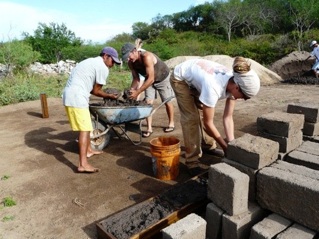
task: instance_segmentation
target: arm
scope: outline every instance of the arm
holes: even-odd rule
[[[131,88],[130,86],[131,90],[136,90],[140,87],[138,87],[140,83],[140,80],[139,75],[133,67],[132,63],[130,62],[128,62],[129,69],[131,70],[133,80],[132,78]]]
[[[145,67],[146,73],[146,75],[144,83],[140,88],[135,90],[131,90],[131,93],[130,98],[132,99],[136,99],[138,95],[144,91],[150,86],[154,83],[155,79],[154,65],[152,53],[148,52],[146,52],[145,54],[144,52],[143,62]],[[131,64],[129,64],[131,71],[132,71],[133,79],[132,86],[133,84],[135,79],[139,78],[138,74],[133,68]]]
[[[105,98],[110,99],[116,99],[118,98],[118,94],[109,94],[103,91],[102,88],[103,85],[97,84],[95,83],[91,92],[90,93],[96,96]]]
[[[233,140],[234,138],[234,127],[233,114],[235,106],[236,100],[235,100],[228,98],[226,100],[223,117],[223,122],[226,138],[227,142],[229,142]]]
[[[215,139],[217,143],[221,146],[224,152],[226,153],[227,145],[227,144],[220,134],[214,123],[214,116],[215,108],[206,106],[207,105],[203,105],[203,122],[205,126],[207,134]]]

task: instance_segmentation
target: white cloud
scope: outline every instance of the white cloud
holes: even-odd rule
[[[23,31],[32,35],[37,28],[39,23],[43,23],[48,24],[52,22],[59,24],[64,23],[68,29],[75,33],[76,36],[81,38],[81,39],[98,43],[102,43],[118,34],[125,32],[130,34],[131,30],[131,25],[125,25],[114,22],[110,19],[103,19],[97,18],[98,22],[92,21],[88,23],[88,19],[83,19],[79,16],[61,11],[53,11],[49,9],[34,8],[25,5],[7,2],[0,2],[0,14],[1,18],[0,25],[0,41],[6,41],[14,39],[21,39]]]

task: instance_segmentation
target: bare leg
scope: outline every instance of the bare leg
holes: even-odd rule
[[[168,102],[164,105],[166,106],[166,111],[168,116],[169,124],[168,126],[170,127],[174,127],[174,107],[172,102]]]
[[[148,117],[146,119],[147,128],[147,132],[144,132],[143,136],[145,137],[149,137],[152,132],[153,132],[152,127],[152,116]],[[149,104],[153,105],[153,100],[148,100],[146,101],[148,105]]]
[[[81,172],[95,172],[99,170],[95,168],[88,163],[87,158],[87,152],[90,142],[90,131],[80,131],[79,136],[79,160],[78,171]]]
[[[152,116],[148,117],[146,119],[147,126],[147,130],[148,132],[152,132]]]
[[[89,137],[89,141],[87,151],[87,158],[89,158],[93,156],[94,155],[102,154],[104,152],[102,151],[93,150],[91,146],[90,139]]]

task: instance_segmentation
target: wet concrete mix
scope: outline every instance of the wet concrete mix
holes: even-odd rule
[[[129,90],[124,90],[124,92],[114,88],[108,88],[104,90],[104,91],[109,94],[117,94],[119,95],[118,99],[104,99],[103,102],[100,102],[95,105],[110,107],[123,106],[123,107],[130,106],[147,106],[148,104],[144,101],[132,100],[128,97],[130,94]]]
[[[110,216],[101,222],[100,223],[104,231],[118,239],[126,239],[131,237],[150,227],[174,212],[188,205],[198,202],[207,201],[207,179],[198,177],[197,179],[193,179],[174,186],[167,191],[150,199],[134,205]]]

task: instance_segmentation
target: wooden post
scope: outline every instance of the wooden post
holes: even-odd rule
[[[47,97],[45,93],[41,93],[40,96],[41,101],[42,113],[42,117],[44,118],[48,118],[49,116],[48,110]]]

